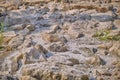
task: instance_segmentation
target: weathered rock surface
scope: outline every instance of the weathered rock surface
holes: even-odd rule
[[[85,35],[81,32],[83,31],[80,31],[80,27],[78,26],[79,27],[75,26],[69,26],[68,33],[71,37],[75,38],[79,38],[84,36]],[[84,27],[83,25],[82,27]]]
[[[60,41],[60,39],[58,35],[57,34],[53,34],[45,32],[42,34],[43,39],[48,42],[56,42]]]
[[[0,41],[1,42],[0,49],[0,80],[120,80],[120,38],[120,4],[120,0],[51,0],[5,0],[0,0],[0,22],[4,22],[4,32],[1,32]],[[2,30],[3,25],[0,25],[0,30]],[[3,15],[4,12],[7,15]]]
[[[54,43],[49,46],[48,47],[49,50],[53,52],[64,52],[68,50],[67,47],[67,45],[66,47],[64,43]]]
[[[19,25],[15,25],[11,26],[11,29],[16,30],[22,30],[26,27],[22,24],[17,24]]]

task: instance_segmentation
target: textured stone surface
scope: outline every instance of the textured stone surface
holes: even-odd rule
[[[120,29],[120,0],[51,0],[5,0],[0,0],[0,19],[4,24],[4,30],[1,34],[0,41],[3,37],[3,42],[0,46],[0,80],[58,80],[120,80],[119,74],[120,70],[120,41],[116,37],[117,35],[119,39]],[[3,13],[6,14],[8,15],[3,15]]]

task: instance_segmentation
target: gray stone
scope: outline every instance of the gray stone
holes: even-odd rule
[[[16,30],[22,30],[26,27],[25,26],[24,24],[16,24],[18,25],[14,25],[10,27],[11,29]]]
[[[93,14],[91,15],[93,19],[99,20],[99,21],[103,22],[108,21],[112,21],[113,19],[113,17],[111,13],[96,13],[98,14]]]
[[[84,20],[91,20],[91,15],[89,14],[80,14],[79,17],[79,19]]]

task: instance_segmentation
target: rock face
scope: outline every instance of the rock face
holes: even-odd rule
[[[80,27],[74,26],[69,26],[68,33],[71,37],[75,38],[79,38],[85,35],[80,31]]]
[[[56,42],[60,41],[60,39],[58,35],[57,34],[53,34],[45,32],[42,34],[43,39],[48,42]]]
[[[22,24],[17,24],[19,25],[15,25],[11,26],[11,29],[16,30],[22,30],[26,27]]]
[[[0,45],[0,80],[120,80],[120,22],[120,0],[5,0],[0,0],[0,22],[4,22],[4,25],[0,25],[0,40],[1,44]],[[2,32],[2,27],[5,32]]]
[[[96,56],[90,57],[90,58],[87,62],[87,63],[95,66],[96,65],[104,65],[105,63],[100,57],[95,55]]]
[[[53,44],[55,43],[52,44],[49,46],[48,47],[49,50],[53,52],[64,52],[68,50],[67,47],[67,45],[66,47],[64,43],[57,43]]]

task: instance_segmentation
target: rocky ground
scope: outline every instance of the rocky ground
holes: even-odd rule
[[[62,0],[61,2],[56,0],[57,1],[43,0],[24,0],[18,3],[14,2],[16,5],[13,4],[13,2],[6,2],[3,0],[1,0],[0,4],[1,4],[0,8],[1,12],[0,17],[0,22],[4,22],[4,31],[2,34],[3,41],[0,47],[0,80],[120,80],[120,4],[120,0],[102,0],[101,2],[98,0],[91,1],[85,0],[75,0],[68,1]]]

